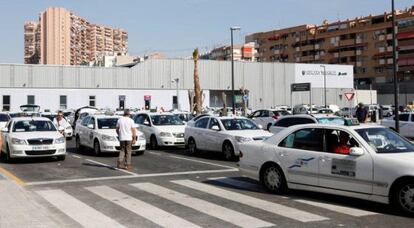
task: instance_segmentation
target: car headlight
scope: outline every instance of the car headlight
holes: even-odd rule
[[[239,136],[235,136],[236,141],[240,143],[243,143],[248,142],[254,140],[251,138],[243,137]]]
[[[117,141],[117,138],[114,136],[103,135],[101,136],[102,140],[107,141]]]
[[[145,136],[143,135],[139,135],[138,138],[138,140],[145,140]]]
[[[172,134],[169,132],[160,132],[160,137],[172,137]]]
[[[12,138],[11,140],[12,144],[19,145],[26,145],[27,144],[25,140],[16,138]]]
[[[65,142],[65,137],[59,137],[61,138],[56,138],[54,141],[55,144],[60,144]]]

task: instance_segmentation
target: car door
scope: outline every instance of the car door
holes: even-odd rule
[[[217,118],[211,118],[208,125],[207,129],[205,133],[206,137],[206,147],[208,150],[215,151],[221,151],[223,143],[226,138],[223,135],[223,130],[221,127]],[[219,130],[215,130],[211,129],[215,126],[217,126]]]
[[[149,116],[146,114],[139,114],[141,115],[137,115],[137,119],[136,123],[139,124],[139,130],[141,130],[145,136],[147,142],[150,142],[150,137],[152,132],[151,129],[151,124]]]
[[[86,136],[87,138],[86,133],[87,125],[91,117],[90,116],[86,116],[81,122],[81,123],[76,126],[76,130],[78,135],[79,135],[80,142],[82,145],[86,145],[87,141]]]
[[[207,132],[208,131],[207,128],[210,117],[204,117],[196,121],[194,127],[191,129],[192,131],[191,135],[194,139],[196,143],[197,148],[203,150],[209,150],[209,147],[206,145],[210,144],[209,140],[206,138]]]
[[[360,156],[354,156],[347,154],[338,153],[335,149],[341,142],[342,135],[348,135],[348,139],[345,139],[346,147],[350,148],[353,147],[361,147],[361,145],[351,133],[341,130],[336,130],[333,128],[325,130],[325,135],[324,139],[325,143],[325,152],[320,153],[319,160],[319,184],[321,187],[359,193],[371,194],[373,189],[372,181],[373,179],[373,160],[369,152],[364,147],[365,153]]]
[[[87,123],[87,124],[84,131],[85,137],[86,146],[93,148],[94,130],[95,132],[96,122],[95,124],[96,119],[95,117],[91,117]],[[92,128],[89,128],[90,125],[92,125]]]
[[[316,186],[318,185],[319,163],[319,155],[323,150],[323,129],[315,128],[305,128],[296,131],[287,136],[286,138],[281,141],[276,149],[276,156],[278,156],[286,172],[285,174],[289,183]]]

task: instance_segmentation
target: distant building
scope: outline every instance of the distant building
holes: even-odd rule
[[[122,29],[114,28],[90,23],[89,21],[70,12],[63,8],[47,8],[44,12],[40,13],[39,22],[26,22],[24,26],[24,42],[25,48],[24,63],[37,64],[74,65],[84,65],[95,60],[100,56],[105,56],[109,55],[113,56],[122,55],[126,55],[128,48],[128,37],[127,32]]]
[[[256,61],[255,57],[255,53],[254,42],[250,42],[252,43],[248,43],[241,45],[233,45],[233,57],[235,61],[249,61],[253,62]],[[223,46],[214,49],[210,52],[208,53],[204,53],[201,57],[201,59],[218,60],[231,60],[231,46]]]

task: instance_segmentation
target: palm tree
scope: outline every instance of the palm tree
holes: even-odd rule
[[[202,108],[201,92],[200,81],[198,73],[198,67],[199,53],[198,48],[196,48],[193,53],[194,67],[194,91],[195,99],[194,99],[196,115],[201,114]]]

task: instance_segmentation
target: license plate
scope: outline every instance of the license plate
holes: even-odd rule
[[[184,139],[177,139],[177,142],[184,142]]]
[[[35,150],[47,150],[50,148],[47,146],[33,146],[32,149]]]

